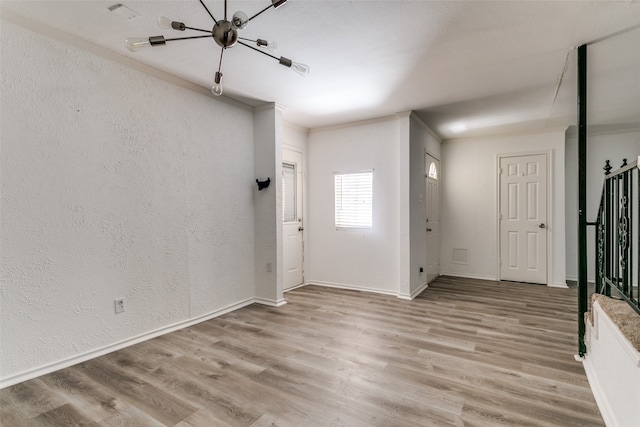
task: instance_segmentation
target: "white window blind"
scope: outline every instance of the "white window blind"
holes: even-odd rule
[[[282,192],[283,222],[295,222],[297,214],[296,209],[297,202],[296,199],[296,170],[295,165],[291,164],[283,163],[282,170]]]
[[[343,229],[355,229],[372,228],[372,213],[373,195],[372,191],[373,183],[373,172],[335,174],[335,222],[336,228]]]

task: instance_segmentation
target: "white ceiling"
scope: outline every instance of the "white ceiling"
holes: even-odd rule
[[[225,95],[253,105],[274,101],[285,107],[285,119],[309,128],[384,116],[413,109],[438,135],[448,138],[537,129],[576,124],[576,46],[605,38],[589,47],[589,93],[590,123],[601,125],[640,125],[640,1],[510,1],[290,0],[283,7],[265,12],[240,33],[242,37],[276,40],[280,49],[275,53],[309,65],[312,72],[305,78],[279,65],[277,61],[238,45],[225,53],[223,67]],[[221,49],[210,39],[178,41],[132,53],[125,48],[126,37],[161,35],[179,37],[191,34],[159,29],[155,20],[162,15],[196,28],[211,29],[213,22],[198,0],[154,1],[17,1],[1,0],[2,11],[45,24],[203,86],[211,87]],[[240,9],[251,15],[270,4],[270,0],[229,0],[229,15]],[[130,21],[109,11],[108,7],[121,2],[140,15]],[[203,0],[218,20],[224,16],[223,0]]]

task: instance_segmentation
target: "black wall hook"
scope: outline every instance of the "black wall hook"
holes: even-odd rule
[[[264,189],[269,187],[270,183],[270,178],[265,179],[267,180],[261,181],[257,179],[256,178],[256,182],[258,186],[258,190],[260,191]]]

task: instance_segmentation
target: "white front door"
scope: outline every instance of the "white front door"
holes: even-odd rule
[[[302,154],[295,151],[283,150],[282,179],[282,196],[283,246],[283,290],[290,289],[303,283],[303,228],[302,205]]]
[[[500,158],[500,211],[499,215],[500,229],[500,278],[503,280],[547,284],[547,236],[548,232],[547,215],[547,156],[543,154]]]
[[[439,161],[427,153],[425,159],[426,183],[425,209],[426,225],[426,273],[427,283],[431,282],[440,275],[440,240],[439,233],[440,227],[439,186],[440,172]]]

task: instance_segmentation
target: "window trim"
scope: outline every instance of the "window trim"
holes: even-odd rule
[[[373,197],[374,170],[364,170],[355,172],[334,172],[334,225],[336,230],[347,231],[363,231],[373,229],[373,206],[374,202]],[[343,213],[345,209],[338,210],[339,202],[339,198],[344,199],[342,188],[338,190],[338,178],[354,175],[369,176],[368,182],[364,183],[369,193],[363,195],[365,198],[364,202],[368,205],[368,209],[365,209],[364,214],[368,216],[361,220],[357,220],[352,223],[347,223],[344,218],[344,213],[341,216],[341,210]],[[354,209],[350,213],[355,216],[362,214]],[[361,196],[355,193],[352,197]]]

